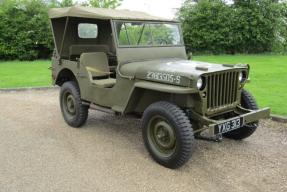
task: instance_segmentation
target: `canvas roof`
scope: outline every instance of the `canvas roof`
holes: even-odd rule
[[[126,10],[108,9],[100,8],[88,7],[76,6],[72,6],[74,7],[58,8],[53,8],[49,10],[49,16],[52,20],[53,18],[68,17],[76,17],[85,18],[106,19],[113,19],[132,20],[153,21],[174,21],[176,20],[161,18],[162,17],[153,16],[143,12]]]

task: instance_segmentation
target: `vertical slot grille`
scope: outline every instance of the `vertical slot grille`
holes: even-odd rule
[[[208,109],[212,109],[224,106],[225,105],[234,104],[232,103],[236,102],[237,96],[238,82],[238,78],[239,72],[237,71],[229,71],[231,72],[226,72],[218,74],[211,74],[206,76],[207,81],[207,107]]]

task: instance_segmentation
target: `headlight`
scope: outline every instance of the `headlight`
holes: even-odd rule
[[[199,90],[203,90],[204,88],[204,81],[202,77],[199,77],[198,81],[197,79],[197,87]]]
[[[242,82],[243,78],[243,73],[241,71],[239,74],[239,82]]]
[[[239,82],[242,83],[244,83],[246,80],[247,76],[245,71],[239,73],[239,77],[237,78],[239,78]]]

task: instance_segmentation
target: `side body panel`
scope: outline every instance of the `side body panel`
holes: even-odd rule
[[[111,88],[100,88],[93,84],[89,79],[87,71],[79,62],[72,61],[66,60],[62,60],[61,65],[55,60],[53,60],[52,74],[53,78],[53,84],[56,84],[57,79],[62,71],[67,70],[71,71],[75,77],[79,86],[81,94],[82,99],[85,101],[91,102],[102,106],[111,108],[116,111],[123,112],[127,103],[127,99],[129,98],[129,95],[133,88],[134,81],[126,79],[120,78],[122,77],[117,76],[117,83]]]
[[[55,60],[53,63],[53,76],[57,77],[62,70],[70,70],[76,78],[80,88],[81,96],[84,101],[91,102],[104,107],[110,108],[115,111],[122,113],[130,113],[135,112],[142,113],[148,105],[154,102],[159,101],[169,101],[174,103],[182,107],[186,108],[186,107],[190,108],[194,107],[193,94],[198,91],[192,88],[182,87],[141,80],[123,78],[117,75],[117,81],[115,85],[111,88],[100,88],[95,85],[89,80],[87,72],[85,68],[78,62],[63,60],[60,66]]]

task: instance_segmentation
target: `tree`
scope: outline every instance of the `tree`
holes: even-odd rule
[[[232,4],[226,4],[224,0],[199,0],[197,4],[191,0],[187,0],[179,12],[179,18],[182,22],[183,32],[187,50],[200,53],[204,52],[216,54],[225,53],[261,53],[274,51],[274,48],[282,46],[283,40],[286,39],[286,21],[286,17],[282,16],[285,9],[282,8],[283,4],[273,0],[237,0]]]
[[[31,60],[39,58],[47,58],[51,52],[53,43],[52,42],[52,38],[47,11],[49,10],[46,5],[43,1],[39,0],[26,0],[22,1],[16,0],[7,0],[0,6],[0,59],[10,59]]]
[[[280,5],[276,1],[272,0],[240,0],[232,6],[233,12],[233,22],[231,35],[233,35],[233,47],[237,52],[256,53],[268,52],[272,51],[273,44],[276,40],[279,28],[281,15],[280,12]]]
[[[286,1],[282,1],[282,3],[280,5],[280,12],[282,16],[279,20],[278,29],[276,33],[276,40],[273,44],[273,45],[272,49],[277,52],[284,53],[286,53],[287,51],[287,1],[285,0]]]
[[[233,3],[236,5],[247,5],[253,2],[254,2],[254,0],[233,0]],[[271,0],[271,2],[276,3],[280,2],[278,1],[280,0]],[[257,0],[255,1],[260,2],[262,0]]]
[[[182,23],[182,25],[185,43],[186,43],[187,51],[206,53],[224,53],[229,47],[230,38],[229,33],[229,27],[231,24],[230,18],[231,12],[228,5],[226,5],[223,1],[219,0],[210,1],[208,0],[202,0],[195,4],[191,1],[186,1],[183,6],[180,10],[179,17]]]
[[[60,7],[69,7],[74,5],[73,0],[62,0],[60,4]]]
[[[117,7],[121,5],[122,0],[90,0],[88,1],[91,6],[93,7],[106,8],[110,8],[115,9]]]

